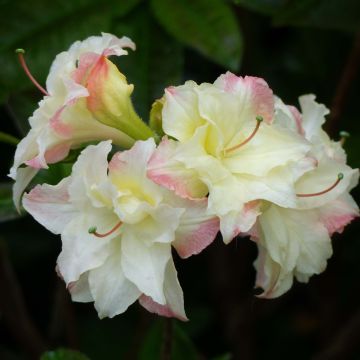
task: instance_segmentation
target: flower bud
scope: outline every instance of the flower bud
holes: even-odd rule
[[[117,68],[113,63],[104,56],[100,56],[88,73],[85,86],[89,92],[87,99],[87,105],[89,110],[97,120],[104,124],[118,129],[135,139],[146,139],[153,136],[151,129],[142,121],[136,113],[132,104],[131,97],[134,87],[132,84],[128,84],[126,78]]]

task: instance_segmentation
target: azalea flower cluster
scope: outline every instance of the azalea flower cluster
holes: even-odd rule
[[[18,207],[23,193],[38,171],[66,158],[71,150],[88,144],[74,163],[71,174],[56,185],[39,184],[22,197],[23,207],[40,223],[55,234],[61,234],[62,250],[57,262],[57,273],[63,278],[74,301],[94,303],[100,317],[112,317],[123,312],[136,300],[150,312],[186,320],[183,297],[172,255],[172,248],[183,259],[199,253],[213,242],[219,231],[226,245],[238,236],[247,236],[258,245],[258,257],[254,264],[257,271],[256,286],[263,289],[261,297],[272,298],[282,295],[292,286],[294,278],[306,283],[312,275],[322,273],[332,252],[330,235],[341,230],[360,213],[349,192],[358,182],[358,170],[348,167],[341,141],[333,142],[322,129],[328,111],[325,106],[317,103],[313,94],[300,97],[301,112],[277,98],[263,79],[248,76],[240,77],[228,72],[220,76],[213,84],[188,81],[184,85],[168,87],[161,99],[156,100],[150,111],[150,127],[138,117],[130,99],[134,87],[109,59],[111,55],[127,55],[125,48],[135,49],[135,44],[126,37],[120,39],[110,34],[102,34],[74,43],[69,50],[58,55],[51,66],[45,89],[35,83],[45,95],[30,120],[31,130],[18,146],[10,175],[14,180],[14,202]],[[21,50],[19,56],[24,68],[28,72]]]

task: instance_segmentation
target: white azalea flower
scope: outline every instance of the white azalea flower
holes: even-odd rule
[[[275,121],[290,129],[303,135],[312,145],[309,155],[314,161],[316,165],[313,169],[309,169],[295,182],[295,190],[298,197],[297,206],[293,209],[284,208],[275,204],[263,203],[260,208],[261,213],[256,224],[250,232],[253,240],[258,243],[259,255],[255,263],[257,274],[256,284],[265,290],[260,296],[270,298],[279,296],[286,292],[292,285],[294,276],[299,282],[307,282],[312,275],[320,273],[326,269],[327,260],[332,254],[332,248],[330,236],[335,232],[342,232],[345,226],[359,215],[359,209],[348,192],[358,183],[358,169],[351,169],[346,163],[346,155],[339,142],[333,142],[321,128],[325,121],[324,116],[329,113],[324,105],[316,103],[314,94],[300,97],[302,115],[294,109],[286,107],[278,98],[276,104],[277,113]]]
[[[217,215],[221,221],[221,230],[224,241],[228,244],[238,233],[248,231],[254,223],[259,212],[255,200],[267,200],[285,207],[293,207],[297,203],[293,186],[298,162],[303,160],[310,147],[306,139],[281,125],[273,122],[274,114],[274,97],[271,90],[263,79],[252,77],[240,78],[229,72],[217,78],[214,84],[197,84],[189,80],[182,86],[167,88],[163,101],[162,122],[164,132],[176,140],[164,138],[149,164],[149,177],[159,184],[172,190],[186,198],[204,198],[208,193],[209,203],[208,212]]]
[[[157,185],[146,177],[147,164],[155,149],[155,144],[153,138],[146,141],[139,141],[129,150],[115,154],[108,165],[107,158],[111,148],[111,141],[102,142],[95,146],[89,146],[82,153],[74,165],[72,175],[64,179],[56,186],[45,185],[37,186],[28,194],[24,194],[23,203],[26,210],[39,222],[55,234],[61,234],[63,246],[57,264],[59,272],[68,286],[74,301],[88,302],[93,300],[100,317],[112,317],[123,312],[137,299],[146,309],[164,316],[173,316],[185,320],[182,291],[178,281],[171,253],[172,245],[182,258],[198,253],[213,241],[219,228],[218,219],[206,215],[207,199],[194,201],[177,198],[172,192]]]
[[[135,49],[135,44],[125,36],[120,39],[112,35],[104,33],[100,36],[92,36],[83,41],[77,41],[68,50],[57,55],[52,65],[46,82],[47,91],[43,89],[46,95],[39,103],[39,107],[29,119],[31,128],[28,134],[18,145],[15,155],[14,163],[9,176],[15,180],[14,203],[18,206],[21,195],[26,186],[37,171],[33,169],[47,168],[48,164],[55,163],[65,158],[71,149],[89,141],[112,139],[114,143],[126,148],[131,146],[136,139],[146,139],[153,134],[136,114],[132,106],[130,96],[133,90],[133,85],[127,84],[126,79],[106,57],[113,55],[119,56],[128,54],[125,48]],[[28,165],[31,169],[18,168],[22,165]]]

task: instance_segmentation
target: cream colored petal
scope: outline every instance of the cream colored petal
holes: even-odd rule
[[[71,181],[71,177],[67,177],[58,184],[54,186],[46,184],[38,185],[27,194],[24,195],[23,200],[23,206],[39,223],[55,234],[60,234],[67,225],[72,221],[74,217],[78,215],[78,211],[70,201],[69,196],[69,185]]]
[[[302,125],[304,129],[306,138],[310,140],[316,135],[320,132],[322,126],[325,122],[325,116],[329,114],[329,110],[322,104],[317,103],[315,100],[315,95],[311,94],[307,95],[304,95],[299,98],[299,100],[302,112]]]
[[[111,318],[126,311],[128,307],[138,299],[141,293],[135,285],[125,277],[122,268],[122,262],[120,245],[120,241],[114,241],[111,246],[111,254],[102,265],[94,269],[89,272],[89,283],[92,295],[94,299],[95,307],[98,313],[100,319],[107,317]]]
[[[62,249],[57,262],[64,281],[68,284],[79,279],[80,275],[103,264],[110,254],[109,244],[114,237],[118,236],[119,232],[115,232],[104,238],[99,238],[94,235],[89,233],[89,228],[96,226],[99,233],[105,233],[114,227],[118,223],[118,218],[110,210],[91,208],[76,215],[69,224],[65,225],[61,235],[62,241]]]
[[[173,191],[178,195],[185,198],[203,198],[208,192],[206,185],[201,181],[196,170],[191,168],[188,168],[186,163],[187,157],[181,154],[183,148],[180,143],[164,137],[162,141],[150,159],[148,165],[148,169],[147,176],[156,183],[168,189]],[[178,155],[184,162],[177,159]]]
[[[260,232],[259,244],[264,248],[259,250],[264,251],[256,265],[259,272],[258,279],[258,283],[266,285],[264,297],[272,297],[281,295],[286,290],[288,286],[282,286],[281,282],[287,279],[285,283],[288,284],[290,275],[292,279],[294,272],[308,276],[321,273],[326,267],[327,260],[332,254],[332,249],[331,242],[327,230],[321,221],[317,212],[309,210],[296,210],[284,209],[274,205],[269,205],[263,212],[259,218]]]
[[[157,243],[150,246],[145,245],[145,242],[141,239],[136,238],[132,233],[126,232],[124,234],[121,246],[122,256],[122,268],[126,278],[135,284],[140,291],[149,296],[156,302],[162,305],[166,305],[166,301],[163,288],[164,284],[165,272],[166,265],[171,257],[171,247],[169,244]]]
[[[352,169],[344,163],[340,163],[324,155],[320,154],[318,158],[318,165],[315,169],[304,174],[296,183],[295,189],[297,194],[311,194],[321,192],[329,188],[337,181],[339,172],[343,174],[343,179],[339,182],[337,186],[328,192],[317,196],[309,197],[299,197],[297,207],[307,209],[323,206],[330,201],[334,200],[344,193],[349,191],[354,185],[358,183],[359,173],[358,169]]]
[[[269,125],[265,124],[261,124],[258,132],[250,142],[236,150],[226,154],[226,156],[223,160],[224,165],[232,172],[240,174],[242,173],[251,175],[262,176],[266,175],[271,169],[282,165],[286,165],[292,161],[298,161],[305,157],[310,148],[310,144],[300,136],[290,131],[275,124]],[[244,137],[246,138],[252,129],[247,128]]]
[[[169,135],[180,141],[185,141],[192,137],[194,132],[198,126],[204,125],[204,121],[200,116],[198,108],[198,98],[196,93],[194,90],[198,85],[192,81],[187,81],[184,85],[176,87],[170,87],[165,90],[165,100],[162,113],[163,120],[162,123],[164,132]]]
[[[77,302],[85,303],[89,302],[93,302],[94,300],[90,290],[88,277],[90,272],[86,272],[80,276],[79,280],[76,281],[68,285],[68,289],[70,293],[72,301]]]
[[[172,259],[170,259],[166,267],[165,273],[164,288],[164,292],[166,300],[166,304],[164,305],[159,304],[153,301],[151,297],[144,295],[139,299],[140,304],[149,311],[166,317],[174,317],[180,319],[178,320],[186,321],[188,320],[186,316],[184,308],[184,304],[183,293],[177,278],[177,273]]]

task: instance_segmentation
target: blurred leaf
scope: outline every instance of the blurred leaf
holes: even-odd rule
[[[13,136],[7,133],[0,131],[0,142],[16,146],[18,144],[20,140]]]
[[[232,10],[226,2],[222,0],[199,0],[195,1],[189,0],[151,0],[152,9],[159,22],[170,34],[183,43],[196,49],[208,58],[225,67],[235,71],[238,70],[243,50],[242,36],[235,15]]]
[[[29,88],[33,86],[23,73],[16,59],[14,49],[19,47],[27,49],[27,61],[31,70],[40,83],[44,83],[52,61],[58,52],[65,50],[75,41],[101,32],[110,30],[112,19],[116,16],[122,16],[131,10],[141,0],[135,0],[104,2],[97,0],[74,0],[70,1],[54,0],[50,3],[46,0],[25,1],[27,0],[12,1],[6,0],[1,3],[0,11],[1,15],[0,30],[3,40],[0,47],[0,102],[4,100],[8,94],[17,90]]]
[[[0,223],[1,223],[18,218],[22,216],[24,216],[18,213],[13,203],[12,196],[12,183],[0,183]]]
[[[160,320],[157,320],[150,329],[144,341],[139,354],[139,360],[156,360],[162,357],[164,334],[164,329],[165,323],[169,319],[164,319]],[[173,328],[172,331],[171,360],[198,360],[198,355],[195,347],[191,340],[181,327],[176,322],[176,320],[171,320]]]
[[[58,349],[58,350],[47,352],[41,356],[40,360],[89,360],[89,358],[83,354],[77,351],[65,349]]]
[[[287,0],[233,0],[233,2],[237,5],[239,5],[254,11],[269,15],[274,14],[284,5],[289,1]]]
[[[239,5],[244,7],[264,14],[273,16],[273,23],[276,25],[290,25],[310,27],[315,27],[327,29],[333,29],[351,31],[356,31],[360,29],[360,1],[358,0],[268,0],[233,0],[235,4]]]
[[[229,353],[225,353],[225,354],[218,356],[215,357],[211,360],[232,360],[233,358],[233,356]]]
[[[286,4],[282,10],[274,16],[274,24],[279,25],[293,25],[317,27],[327,29],[334,29],[350,31],[356,31],[360,29],[360,0],[306,0],[298,1],[292,0]]]
[[[126,76],[129,82],[134,84],[135,88],[132,96],[134,101],[135,106],[141,117],[148,122],[150,107],[154,100],[162,96],[165,88],[170,85],[174,85],[179,84],[183,71],[183,46],[164,32],[161,27],[158,26],[144,4],[137,9],[129,16],[124,19],[120,19],[113,27],[114,33],[121,33],[126,34],[133,39],[137,46],[136,53],[125,57],[121,57],[113,60],[118,64],[119,68]]]

